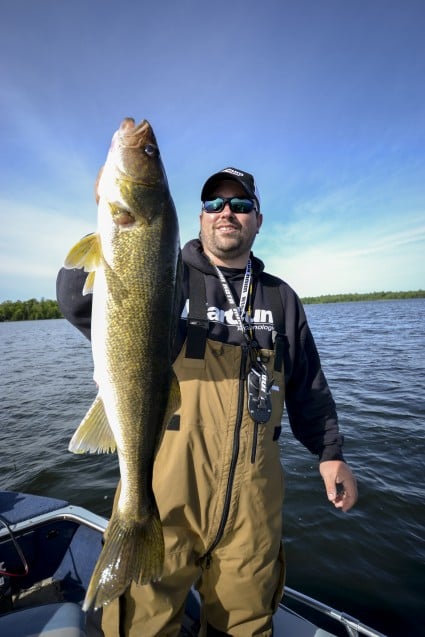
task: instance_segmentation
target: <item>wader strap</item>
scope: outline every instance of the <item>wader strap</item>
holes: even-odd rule
[[[277,279],[266,273],[261,274],[262,282],[265,288],[269,305],[271,309],[275,328],[274,339],[275,358],[274,369],[279,372],[282,371],[282,366],[284,358],[284,350],[287,339],[286,335],[285,316],[283,304],[279,289]]]
[[[192,267],[189,267],[189,310],[187,324],[187,337],[185,358],[198,359],[203,359],[204,357],[209,325],[206,308],[206,298],[205,281],[202,272]]]

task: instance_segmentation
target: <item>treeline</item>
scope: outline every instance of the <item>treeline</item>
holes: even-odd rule
[[[9,321],[52,319],[63,318],[56,301],[42,298],[41,300],[33,299],[25,301],[7,301],[0,303],[0,322]],[[356,293],[348,294],[326,295],[314,297],[302,297],[303,304],[369,301],[396,299],[425,298],[425,290],[416,290],[418,291],[400,292],[377,292],[361,294]]]
[[[418,291],[396,292],[386,292],[384,291],[360,294],[362,293],[339,294],[331,295],[325,295],[313,297],[303,297],[301,301],[305,304],[322,303],[351,302],[362,301],[374,301],[396,299],[425,298],[425,290],[416,290]]]
[[[57,301],[42,298],[41,300],[33,299],[25,301],[5,301],[0,304],[0,322],[9,321],[37,320],[63,318],[58,306]]]

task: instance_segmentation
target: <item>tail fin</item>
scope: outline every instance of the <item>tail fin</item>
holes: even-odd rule
[[[164,557],[164,545],[163,532],[158,512],[156,509],[145,523],[124,522],[117,514],[113,515],[108,526],[105,543],[92,575],[83,606],[83,610],[87,611],[93,604],[95,609],[107,604],[124,593],[132,581],[141,584],[160,579],[162,574]]]

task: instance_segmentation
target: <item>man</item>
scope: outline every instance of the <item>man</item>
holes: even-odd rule
[[[209,177],[201,192],[200,239],[191,241],[182,249],[185,268],[182,313],[177,340],[174,366],[182,394],[182,406],[169,424],[155,462],[153,485],[164,528],[166,556],[162,580],[145,586],[133,585],[124,596],[104,608],[102,625],[106,636],[178,636],[187,592],[194,583],[202,599],[202,635],[272,636],[272,617],[283,592],[284,564],[281,545],[282,529],[283,479],[278,443],[284,402],[294,435],[318,458],[328,498],[336,507],[348,512],[357,499],[356,480],[344,461],[334,402],[320,365],[319,357],[300,301],[291,288],[281,280],[265,273],[263,264],[250,250],[263,222],[259,196],[252,174],[229,167]],[[82,272],[61,270],[58,279],[58,300],[64,315],[89,336],[90,302],[81,296]]]

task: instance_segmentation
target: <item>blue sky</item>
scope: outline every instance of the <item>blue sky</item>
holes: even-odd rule
[[[0,42],[0,128],[2,151],[0,158],[0,302],[7,299],[55,298],[55,277],[70,246],[97,225],[92,183],[106,155],[111,136],[124,116],[148,119],[155,130],[179,216],[182,244],[198,234],[201,185],[210,174],[230,164],[255,174],[261,195],[264,223],[255,245],[255,253],[264,260],[269,271],[285,279],[301,296],[379,290],[411,290],[425,287],[425,2],[421,0],[149,0],[17,0],[1,3]]]

